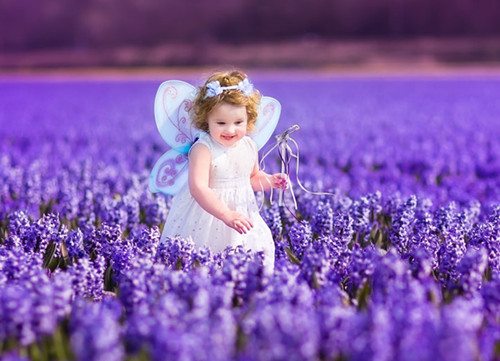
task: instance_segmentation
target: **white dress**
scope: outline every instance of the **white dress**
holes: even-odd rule
[[[226,147],[217,142],[211,136],[207,135],[196,142],[206,145],[211,153],[211,161],[209,179],[209,186],[216,194],[231,210],[236,211],[248,217],[253,222],[253,228],[245,234],[240,234],[220,220],[204,210],[191,195],[187,184],[173,198],[170,211],[164,226],[161,241],[172,236],[191,237],[197,247],[208,247],[214,254],[222,251],[227,247],[235,247],[240,245],[253,251],[263,251],[265,267],[269,271],[274,268],[274,257],[275,247],[271,232],[269,228],[260,215],[255,196],[250,181],[250,176],[254,168],[258,156],[256,143],[247,135],[232,147]]]

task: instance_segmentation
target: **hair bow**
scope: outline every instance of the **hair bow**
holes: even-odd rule
[[[206,91],[205,98],[209,98],[214,97],[220,95],[223,91],[230,90],[240,90],[244,95],[249,96],[253,93],[254,88],[252,83],[249,82],[248,78],[243,79],[245,80],[240,81],[237,85],[225,86],[221,86],[219,81],[215,81],[209,82],[206,86]]]

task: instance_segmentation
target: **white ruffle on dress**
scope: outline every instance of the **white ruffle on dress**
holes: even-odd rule
[[[164,227],[161,239],[162,243],[165,238],[174,236],[191,237],[197,247],[208,247],[214,254],[222,251],[227,247],[235,247],[240,245],[247,249],[257,252],[263,251],[265,267],[268,271],[274,269],[274,259],[275,247],[271,232],[269,228],[260,215],[255,196],[250,181],[250,177],[258,157],[257,147],[254,141],[247,135],[232,147],[225,147],[213,139],[209,134],[196,141],[208,147],[211,153],[211,161],[209,179],[209,186],[216,194],[231,210],[236,211],[248,217],[253,222],[253,228],[245,234],[240,234],[220,220],[204,210],[191,195],[188,184],[184,186],[180,192],[174,196]]]

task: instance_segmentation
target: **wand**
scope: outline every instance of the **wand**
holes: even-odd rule
[[[260,163],[261,169],[264,169],[264,160],[274,149],[278,148],[278,152],[281,163],[281,172],[287,175],[289,185],[288,189],[289,189],[293,200],[295,209],[297,209],[297,203],[290,179],[290,168],[289,163],[292,158],[296,158],[296,168],[295,172],[297,185],[305,192],[310,194],[319,195],[335,196],[335,194],[328,192],[316,192],[306,189],[302,184],[299,178],[299,166],[300,162],[299,147],[296,141],[291,136],[292,133],[300,129],[299,125],[294,124],[290,127],[280,134],[276,136],[277,143],[263,156]],[[284,190],[280,189],[279,198],[278,202],[279,206],[283,206],[283,198]],[[294,153],[288,143],[289,142],[295,146],[296,153]],[[271,192],[270,200],[272,204],[272,187]]]
[[[291,139],[290,134],[300,129],[299,125],[295,124],[288,128],[281,134],[276,136],[278,149],[278,153],[281,161],[281,173],[285,173],[289,179],[289,164],[290,160],[291,150],[287,143]],[[279,193],[278,205],[281,206],[283,205],[283,197],[284,191],[282,188]]]

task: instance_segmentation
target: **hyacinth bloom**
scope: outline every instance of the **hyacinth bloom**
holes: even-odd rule
[[[431,77],[331,77],[291,79],[256,77],[256,87],[280,100],[284,111],[277,132],[297,123],[302,129],[292,135],[300,148],[299,168],[291,164],[291,182],[298,203],[295,210],[290,192],[283,194],[284,206],[262,194],[261,214],[271,231],[277,248],[274,274],[265,273],[261,255],[237,248],[214,254],[185,238],[171,237],[160,244],[160,235],[172,198],[150,193],[147,189],[149,170],[166,147],[155,128],[151,105],[158,83],[151,81],[55,81],[8,80],[0,82],[0,354],[0,360],[165,360],[497,360],[500,340],[500,153],[498,124],[500,77],[435,76]],[[265,161],[269,171],[280,171],[279,159],[273,152]]]

